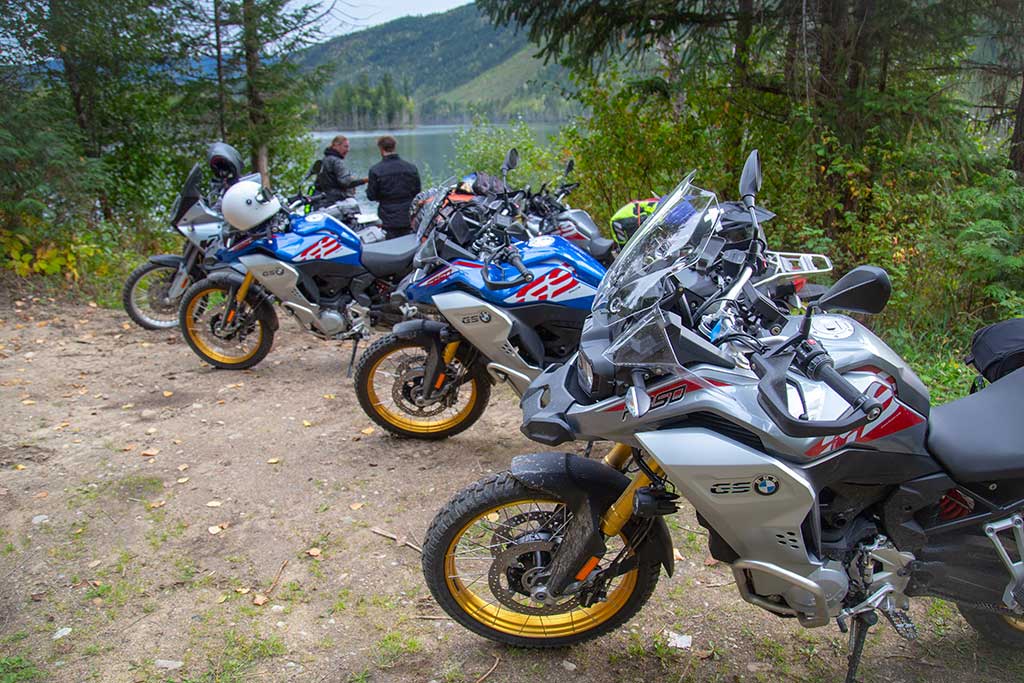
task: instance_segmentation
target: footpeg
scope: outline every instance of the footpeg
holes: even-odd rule
[[[893,609],[883,611],[883,613],[899,636],[907,640],[916,640],[918,636],[916,626],[910,617],[908,613],[902,610]]]

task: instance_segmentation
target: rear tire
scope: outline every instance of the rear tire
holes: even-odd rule
[[[996,645],[1015,648],[1024,648],[1024,618],[1005,615],[978,609],[959,603],[957,607],[968,624],[985,640]]]
[[[633,550],[638,560],[635,568],[615,579],[604,602],[597,602],[589,608],[569,607],[558,613],[538,616],[539,605],[522,596],[514,596],[521,612],[507,604],[510,588],[504,588],[502,582],[511,580],[507,570],[493,568],[516,542],[515,538],[531,539],[521,535],[511,524],[518,518],[516,525],[552,524],[538,521],[546,508],[557,509],[565,500],[529,489],[506,471],[480,480],[459,493],[440,510],[430,526],[423,544],[422,567],[426,582],[434,598],[446,613],[466,628],[486,638],[517,647],[546,648],[564,647],[584,642],[614,630],[632,618],[650,598],[658,582],[661,564],[654,543],[646,542]],[[470,539],[467,546],[459,548],[460,541],[479,531],[477,524],[484,530],[484,538],[493,531],[490,541],[499,540],[497,546]],[[491,575],[486,581],[472,578],[472,574],[485,571],[488,551],[492,560],[486,569]],[[517,512],[500,523],[502,511]],[[470,562],[468,576],[464,576],[461,562]],[[500,592],[503,588],[504,601],[494,592],[495,579]],[[501,601],[504,607],[494,604]]]
[[[168,291],[178,268],[147,261],[133,270],[126,280],[122,290],[122,304],[131,320],[144,329],[151,330],[171,329],[178,324],[178,308],[180,297],[171,298]]]
[[[257,299],[255,289],[251,288],[239,311],[240,315],[249,316],[250,321],[245,329],[228,335],[220,335],[216,331],[226,300],[233,295],[233,288],[226,283],[206,278],[192,285],[183,295],[178,314],[179,323],[184,339],[196,354],[205,362],[219,369],[240,370],[250,368],[261,362],[271,349],[277,324],[276,314],[272,308]]]
[[[454,406],[435,412],[439,408],[432,406],[417,407],[406,394],[416,390],[417,372],[423,365],[417,359],[427,355],[428,341],[413,339],[401,339],[393,335],[388,335],[374,342],[358,359],[353,373],[357,397],[363,410],[375,423],[396,436],[433,440],[448,438],[466,430],[478,420],[489,402],[491,384],[485,370],[477,363],[470,364],[466,381],[458,387]],[[459,394],[468,393],[466,405],[458,409]],[[390,375],[385,366],[399,364]],[[462,362],[458,352],[453,363]],[[397,375],[396,371],[402,371],[405,377]],[[443,415],[438,419],[433,419],[436,415]]]

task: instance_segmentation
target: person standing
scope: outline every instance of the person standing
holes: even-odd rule
[[[397,141],[391,136],[384,135],[378,139],[377,143],[382,159],[369,170],[368,186],[366,194],[368,199],[379,202],[378,214],[388,239],[411,233],[410,214],[410,206],[413,199],[421,190],[421,183],[417,168],[414,164],[401,159],[396,152]]]
[[[338,135],[332,139],[331,145],[325,149],[321,169],[315,181],[315,187],[318,192],[324,193],[324,198],[318,202],[318,206],[328,206],[342,200],[355,197],[357,187],[368,182],[368,178],[356,178],[349,170],[344,160],[349,150],[349,140],[343,135]]]

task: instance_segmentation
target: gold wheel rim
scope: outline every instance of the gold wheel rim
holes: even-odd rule
[[[1003,615],[1003,617],[1008,624],[1015,629],[1024,632],[1024,618],[1019,617],[1015,617],[1007,615]]]
[[[607,599],[588,608],[577,607],[565,613],[549,615],[526,614],[501,605],[496,598],[489,600],[475,591],[473,587],[488,588],[487,577],[475,578],[467,583],[457,567],[457,560],[463,552],[456,549],[469,529],[483,520],[490,520],[504,508],[547,505],[562,506],[560,502],[538,499],[514,501],[495,506],[476,516],[457,533],[446,551],[444,569],[447,589],[461,609],[469,616],[480,623],[500,632],[525,638],[549,639],[577,635],[597,627],[611,618],[623,608],[636,589],[638,573],[636,568],[613,580],[608,589]],[[629,543],[624,535],[619,535],[623,543]],[[605,557],[616,555],[613,551]],[[488,558],[475,558],[483,561]]]
[[[204,337],[202,321],[196,319],[195,311],[197,306],[211,293],[225,294],[225,290],[218,287],[210,287],[203,290],[189,300],[186,310],[186,333],[201,354],[217,362],[230,365],[241,364],[251,359],[257,352],[262,344],[264,331],[262,321],[256,320],[256,336],[250,335],[249,339],[253,340],[252,348],[241,355],[228,355],[210,345]],[[208,313],[213,307],[208,307],[204,313]]]
[[[371,405],[377,414],[391,425],[403,430],[419,434],[432,434],[455,428],[465,420],[474,408],[478,399],[476,379],[471,379],[462,386],[463,390],[468,389],[468,397],[465,406],[449,417],[440,419],[418,419],[406,413],[390,409],[379,396],[374,385],[374,381],[383,362],[402,350],[419,347],[411,344],[397,347],[377,360],[370,369],[366,381],[367,394]]]

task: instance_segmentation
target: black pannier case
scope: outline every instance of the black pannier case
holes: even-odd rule
[[[970,355],[966,358],[966,362],[973,365],[988,382],[993,382],[1019,368],[1024,367],[1024,318],[1015,318],[990,325],[976,331],[972,338]]]

